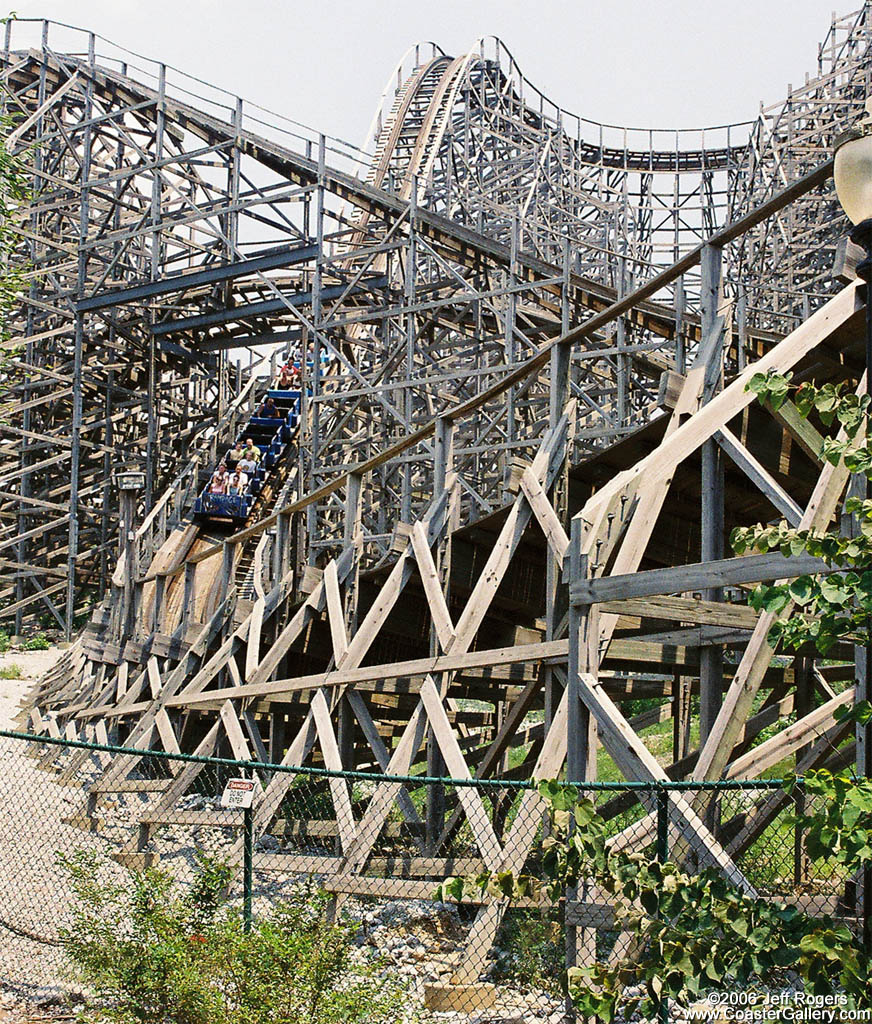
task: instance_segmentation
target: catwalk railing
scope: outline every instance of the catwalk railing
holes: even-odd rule
[[[436,844],[424,833],[424,807],[435,789],[452,812],[474,792],[488,828],[498,840],[509,828],[534,782],[390,776],[394,804],[362,874],[342,872],[369,797],[385,776],[200,757],[4,732],[0,736],[4,769],[0,778],[0,928],[0,983],[25,998],[36,999],[70,990],[72,960],[81,964],[83,945],[124,939],[126,951],[148,925],[134,896],[149,894],[153,912],[172,911],[161,941],[195,959],[226,938],[227,928],[257,935],[280,907],[321,906],[342,926],[333,938],[348,945],[349,971],[390,970],[408,992],[408,1019],[446,1019],[430,1016],[452,1008],[464,1022],[486,1011],[500,1019],[564,1020],[566,968],[585,947],[599,963],[614,956],[621,938],[614,907],[592,888],[551,899],[541,894],[511,901],[494,948],[475,984],[457,985],[452,976],[467,943],[477,904],[495,899],[490,893],[456,903],[437,900],[437,887],[449,876],[473,877],[488,871],[489,853],[467,825],[447,830]],[[653,862],[668,860],[673,804],[705,788],[712,799],[706,815],[723,842],[735,844],[762,811],[770,823],[736,861],[759,898],[819,918],[832,918],[862,935],[854,907],[854,881],[832,862],[808,856],[796,810],[813,813],[820,798],[785,789],[778,780],[732,781],[706,784],[601,782],[579,785],[579,796],[592,800],[611,837]],[[253,811],[221,804],[230,780],[247,780],[255,802],[274,773],[292,774],[293,782],[264,835],[254,836]],[[204,874],[227,871],[215,919],[197,917]],[[543,814],[523,872],[544,880],[543,837],[559,834]],[[169,812],[153,810],[177,779],[197,768],[197,786]],[[100,786],[102,766],[125,754],[137,760],[132,776],[107,789]],[[634,847],[633,828],[655,806],[656,838],[642,830]],[[684,851],[684,868],[691,872],[705,865],[706,850]],[[723,995],[723,986],[709,979],[712,1003]],[[84,754],[72,776],[63,768]],[[168,893],[156,872],[172,882]]]
[[[204,81],[168,64],[160,62],[119,45],[96,33],[65,23],[43,19],[13,17],[6,21],[3,48],[4,54],[32,49],[84,59],[118,71],[151,88],[157,88],[162,81],[167,95],[198,106],[203,112],[271,138],[300,152],[318,145],[320,133],[306,125]],[[369,165],[369,155],[354,144],[330,136],[327,145],[331,164],[359,177],[365,176]]]

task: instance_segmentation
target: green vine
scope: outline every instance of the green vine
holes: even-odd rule
[[[770,645],[795,650],[807,642],[813,642],[819,652],[826,655],[840,641],[868,645],[869,617],[872,613],[872,500],[850,495],[843,506],[857,526],[850,537],[833,530],[793,529],[783,522],[776,525],[761,525],[733,529],[731,540],[735,554],[778,551],[787,556],[806,554],[823,559],[829,566],[843,571],[831,574],[802,575],[789,582],[759,585],[751,594],[750,603],[756,610],[783,616],[774,623],[769,636]],[[818,386],[806,382],[796,388],[789,375],[771,373],[753,375],[747,387],[766,405],[777,411],[792,394],[798,413],[806,419],[814,412],[825,427],[840,426],[839,437],[824,437],[819,455],[835,467],[842,463],[851,473],[872,479],[872,450],[869,446],[867,431],[862,430],[870,403],[869,395],[857,395],[841,383]]]
[[[779,988],[799,977],[808,996],[833,998],[847,1011],[872,1008],[872,963],[846,925],[827,917],[812,917],[793,905],[743,894],[712,867],[690,874],[672,860],[661,863],[648,852],[627,852],[609,847],[607,826],[590,800],[580,798],[575,786],[545,780],[538,788],[548,807],[553,834],[545,840],[541,873],[536,876],[508,872],[445,880],[435,895],[444,900],[480,902],[483,897],[560,899],[565,893],[595,882],[613,900],[617,928],[635,937],[631,953],[615,962],[569,968],[565,987],[578,1013],[608,1023],[619,1013],[627,1020],[637,1011],[645,1018],[655,1018],[669,1001],[686,1007],[708,992],[756,992],[763,1001],[766,989]],[[806,788],[823,810],[793,819],[806,830],[806,849],[811,857],[831,857],[850,871],[861,868],[872,856],[872,784],[821,770],[810,775]],[[792,793],[795,780],[786,785]]]

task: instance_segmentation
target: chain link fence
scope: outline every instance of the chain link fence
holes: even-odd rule
[[[0,983],[20,999],[37,1002],[81,992],[70,950],[81,949],[82,929],[105,925],[109,909],[142,897],[142,877],[171,878],[170,899],[192,902],[202,895],[203,872],[225,864],[219,914],[230,914],[243,932],[258,928],[282,907],[310,908],[325,928],[338,926],[345,946],[343,972],[376,978],[401,993],[400,1009],[384,1019],[469,1024],[514,1024],[573,1020],[565,989],[566,965],[616,959],[628,937],[618,932],[613,908],[595,886],[583,886],[553,901],[538,895],[506,902],[483,893],[478,901],[440,902],[434,894],[444,878],[482,876],[522,864],[525,874],[542,878],[547,838],[554,830],[531,782],[391,777],[186,756],[0,732]],[[672,857],[690,871],[718,862],[738,885],[748,885],[757,895],[843,920],[859,934],[857,883],[831,863],[810,860],[794,818],[798,810],[814,810],[801,789],[789,794],[776,780],[741,783],[640,785],[608,783],[579,786],[603,818],[610,845],[662,860]],[[183,938],[197,955],[210,936],[195,929]],[[689,819],[716,842],[694,841]],[[675,1006],[671,1019],[685,1019],[686,1010]]]

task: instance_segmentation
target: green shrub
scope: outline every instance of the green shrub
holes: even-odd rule
[[[28,651],[49,650],[50,644],[44,632],[39,632],[25,640],[22,645],[22,649]]]
[[[80,853],[61,861],[70,876],[75,897],[72,923],[60,936],[78,979],[94,994],[80,1019],[91,1024],[339,1024],[396,1024],[403,1019],[408,994],[392,973],[380,978],[379,965],[351,963],[351,929],[326,922],[327,895],[311,891],[255,920],[248,933],[237,910],[229,904],[226,893],[231,872],[221,863],[202,857],[195,885],[185,891],[167,874],[155,869],[131,873],[121,885],[99,880],[100,862],[92,854]]]
[[[526,988],[542,989],[554,994],[560,993],[564,988],[565,958],[565,943],[560,925],[542,912],[512,909],[506,914],[496,946],[494,963],[490,973],[491,980],[498,982],[506,982]]]
[[[5,653],[10,649],[11,643],[9,635],[4,631],[0,631],[0,653]]]
[[[12,664],[1,668],[0,669],[0,679],[20,679],[22,676],[22,670],[20,666],[16,664]]]

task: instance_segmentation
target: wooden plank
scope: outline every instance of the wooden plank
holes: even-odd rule
[[[245,679],[251,678],[254,674],[260,660],[260,647],[265,605],[265,599],[261,597],[256,600],[249,617],[249,628],[246,649],[245,667],[244,671]]]
[[[728,852],[734,857],[743,854],[792,800],[791,796],[782,789],[769,794],[765,799],[744,815],[743,829],[728,843]],[[840,745],[852,729],[851,722],[840,722],[839,726],[825,731],[797,762],[795,769],[796,775],[802,775],[811,769],[827,765],[836,770],[836,765],[831,763],[845,757],[848,764],[853,756],[853,743],[840,750]]]
[[[520,480],[520,486],[528,501],[535,517],[542,529],[549,546],[558,562],[562,563],[569,545],[569,539],[543,488],[529,467],[523,471]]]
[[[181,753],[175,733],[166,710],[162,708],[157,713],[155,717],[155,724],[165,751],[176,754]],[[169,762],[171,769],[179,764],[179,762]]]
[[[787,399],[777,410],[770,410],[775,418],[805,453],[819,465],[822,464],[822,451],[824,438],[807,419],[802,416],[793,402]]]
[[[330,716],[330,712],[324,691],[319,689],[312,699],[311,706],[324,760],[325,766],[332,771],[342,771],[344,767]],[[357,832],[347,782],[344,778],[330,777],[328,783],[333,801],[343,853],[351,849],[357,837]]]
[[[212,704],[217,700],[229,697],[252,698],[271,698],[278,701],[297,691],[328,687],[353,686],[373,681],[432,675],[441,673],[524,663],[533,663],[549,659],[565,659],[568,647],[566,639],[421,658],[400,662],[391,662],[359,668],[342,668],[330,672],[277,680],[257,685],[245,685],[238,688],[225,688],[194,694],[183,693],[166,701],[168,706],[193,707]],[[653,658],[663,653],[659,645],[646,645],[627,641],[621,649],[626,656],[631,656],[634,645],[640,651],[649,649]]]
[[[127,692],[127,687],[129,668],[129,664],[123,660],[118,667],[116,678],[117,681],[116,686],[115,698],[117,703],[122,703]]]
[[[590,604],[613,600],[698,591],[716,586],[726,587],[771,580],[788,579],[807,574],[841,571],[820,559],[805,555],[784,557],[778,551],[625,574],[571,582],[570,598],[576,604]]]
[[[156,657],[150,657],[147,662],[146,667],[147,676],[152,697],[156,699],[160,696],[162,685],[162,681]]]
[[[240,723],[232,701],[228,700],[221,706],[220,717],[232,749],[234,758],[243,761],[251,761],[251,751]]]
[[[694,598],[659,596],[652,596],[644,598],[633,598],[602,602],[599,606],[601,611],[622,615],[724,626],[728,628],[753,629],[756,625],[759,615],[754,609],[746,605],[707,601]]]
[[[810,738],[818,736],[821,730],[827,729],[835,723],[834,713],[837,709],[853,704],[855,688],[852,686],[779,732],[751,749],[728,765],[726,774],[728,778],[758,778],[762,773],[807,744]]]
[[[612,931],[616,929],[615,904],[607,903],[567,901],[565,905],[565,925],[570,926],[608,930]]]
[[[471,774],[456,739],[445,712],[441,696],[429,675],[421,687],[421,699],[450,777],[457,779],[471,779]],[[471,787],[457,787],[457,796],[466,813],[474,839],[477,844],[488,869],[494,871],[498,870],[503,851],[491,824],[479,793]]]
[[[802,514],[801,508],[768,471],[725,426],[714,434],[715,440],[723,450],[770,502],[776,510],[780,512],[791,526],[795,527],[799,524]]]
[[[442,589],[438,572],[425,536],[423,525],[419,520],[412,525],[410,537],[421,580],[436,633],[443,651],[449,650],[455,639],[455,631]]]
[[[348,649],[348,640],[335,560],[331,560],[326,566],[323,579],[325,591],[328,618],[333,646],[333,652],[336,663],[340,664]]]

